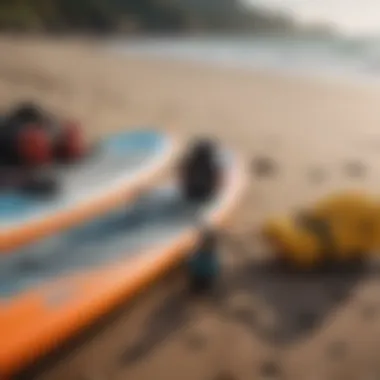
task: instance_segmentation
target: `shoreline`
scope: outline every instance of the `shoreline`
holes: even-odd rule
[[[351,86],[380,88],[380,72],[376,72],[376,67],[357,52],[350,56],[342,57],[338,52],[326,54],[326,52],[316,56],[317,61],[321,57],[321,66],[313,66],[313,61],[302,65],[302,59],[310,59],[307,52],[305,56],[292,56],[300,52],[287,47],[286,43],[293,43],[292,36],[284,37],[285,50],[279,44],[282,38],[275,38],[275,45],[270,46],[269,50],[260,51],[263,42],[273,40],[272,36],[262,36],[253,38],[249,36],[236,37],[208,36],[178,37],[167,37],[169,38],[155,37],[132,38],[124,42],[120,39],[109,40],[104,49],[128,58],[173,62],[180,64],[191,63],[207,67],[246,71],[258,74],[282,76],[294,79],[305,79],[335,85],[347,85]],[[269,53],[270,59],[263,62],[259,61],[261,52]],[[338,57],[342,58],[340,64],[328,61]],[[343,47],[338,44],[332,51]],[[289,56],[291,60],[283,65]],[[211,46],[211,53],[206,49]],[[342,37],[341,41],[342,45],[345,41]],[[243,46],[239,46],[239,42],[243,42]],[[231,43],[235,41],[237,45]]]
[[[251,66],[247,64],[238,64],[223,62],[214,62],[181,58],[164,58],[148,54],[136,54],[120,51],[113,51],[111,54],[119,55],[127,59],[136,60],[147,60],[153,62],[169,63],[188,66],[191,65],[212,69],[231,71],[239,71],[248,74],[275,77],[279,79],[288,79],[296,81],[300,80],[306,82],[317,85],[328,86],[336,86],[345,87],[352,90],[356,88],[367,90],[380,91],[380,73],[378,79],[365,74],[356,74],[338,75],[334,73],[322,72],[322,70],[318,72],[306,69],[302,70],[291,70],[286,68],[282,69],[278,67],[269,68],[264,65]]]

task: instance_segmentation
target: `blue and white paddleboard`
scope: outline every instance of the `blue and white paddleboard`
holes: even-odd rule
[[[58,167],[53,170],[59,182],[60,190],[58,194],[51,199],[42,199],[8,190],[0,190],[0,253],[8,253],[34,241],[86,221],[103,213],[118,205],[134,200],[137,195],[152,184],[172,161],[179,150],[175,141],[171,136],[152,130],[143,130],[113,134],[103,141],[97,154],[81,163],[71,167]]]

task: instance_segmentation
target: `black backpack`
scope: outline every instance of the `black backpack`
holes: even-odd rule
[[[217,192],[220,176],[220,166],[217,157],[217,152],[216,148],[212,142],[207,140],[200,140],[195,142],[182,163],[182,166],[180,170],[181,181],[184,195],[188,200],[201,201],[207,200],[215,195],[216,190]]]

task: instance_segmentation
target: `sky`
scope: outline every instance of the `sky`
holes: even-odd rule
[[[247,4],[252,4],[274,9],[290,12],[299,20],[303,22],[326,22],[331,23],[343,33],[353,35],[373,34],[380,33],[380,0],[244,0]]]

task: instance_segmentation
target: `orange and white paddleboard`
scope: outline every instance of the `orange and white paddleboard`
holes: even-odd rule
[[[247,179],[245,168],[239,157],[229,150],[223,150],[220,155],[225,169],[224,184],[215,199],[203,204],[190,204],[182,199],[174,180],[167,181],[153,187],[143,198],[126,208],[118,208],[98,219],[34,244],[12,255],[0,255],[0,376],[7,376],[27,366],[121,303],[135,295],[144,287],[185,258],[194,247],[200,237],[197,227],[199,220],[203,225],[219,228],[231,218],[244,189]]]

